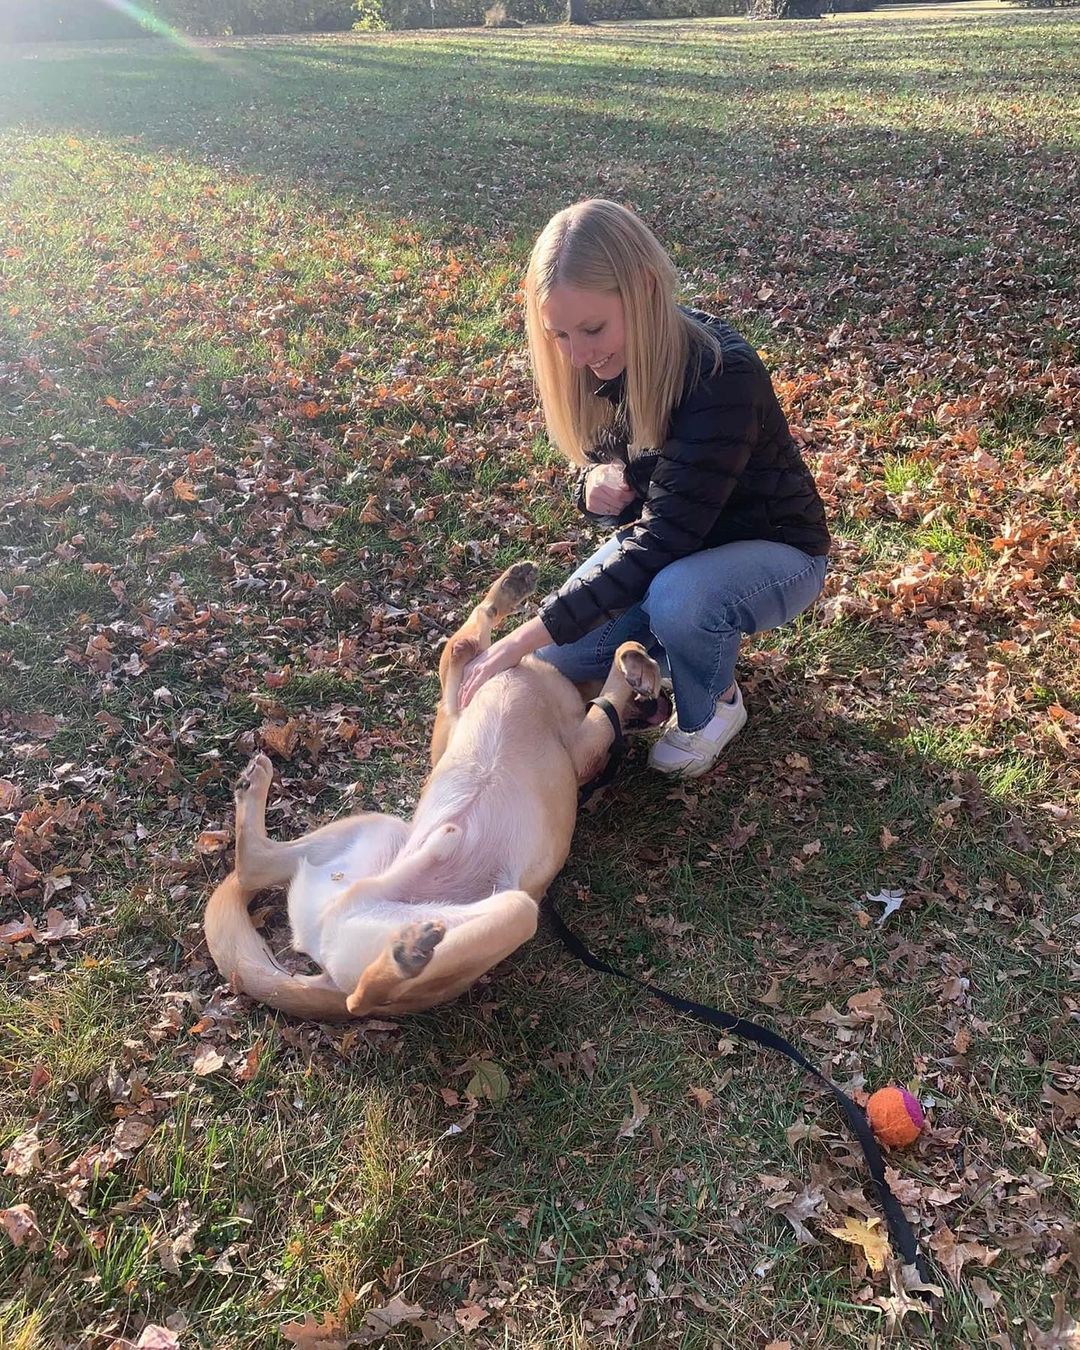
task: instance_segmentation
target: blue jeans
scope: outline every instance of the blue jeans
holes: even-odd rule
[[[569,644],[545,646],[535,653],[576,683],[606,677],[618,647],[627,640],[639,641],[671,675],[679,727],[690,732],[702,729],[714,715],[717,700],[732,684],[741,637],[777,627],[803,612],[821,593],[827,565],[825,556],[811,556],[792,546],[771,541],[749,540],[730,543],[681,558],[656,574],[641,602]],[[619,548],[619,536],[614,536],[572,574],[581,577],[602,563]]]

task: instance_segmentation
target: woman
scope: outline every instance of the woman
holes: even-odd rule
[[[741,637],[786,623],[808,607],[823,588],[829,539],[821,499],[793,441],[764,366],[750,344],[720,319],[675,304],[676,269],[656,238],[632,212],[608,200],[587,200],[557,213],[534,245],[526,278],[526,324],[534,373],[550,437],[571,462],[582,466],[577,499],[587,515],[616,527],[616,534],[541,605],[539,615],[491,646],[466,669],[461,701],[466,704],[483,682],[535,652],[577,683],[605,677],[618,644],[635,638],[667,665],[673,685],[674,713],[649,753],[649,765],[662,773],[694,778],[708,771],[747,719],[734,673]]]

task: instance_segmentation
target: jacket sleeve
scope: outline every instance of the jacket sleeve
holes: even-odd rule
[[[619,550],[602,567],[571,581],[541,603],[540,618],[558,646],[573,642],[606,619],[640,602],[656,574],[672,563],[702,549],[758,442],[762,421],[761,375],[750,366],[727,370],[701,383],[672,418],[670,437],[659,453],[639,520],[623,539]]]

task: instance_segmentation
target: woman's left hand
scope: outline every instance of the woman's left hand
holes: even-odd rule
[[[494,676],[519,664],[522,654],[512,643],[508,637],[496,642],[485,651],[468,663],[464,670],[459,696],[459,704],[462,708],[466,707],[484,683]]]

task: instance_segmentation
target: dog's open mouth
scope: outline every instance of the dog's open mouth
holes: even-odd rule
[[[623,728],[625,732],[645,731],[661,726],[669,720],[673,711],[673,704],[670,697],[665,690],[661,690],[658,696],[652,699],[635,699],[634,715],[626,720]]]

